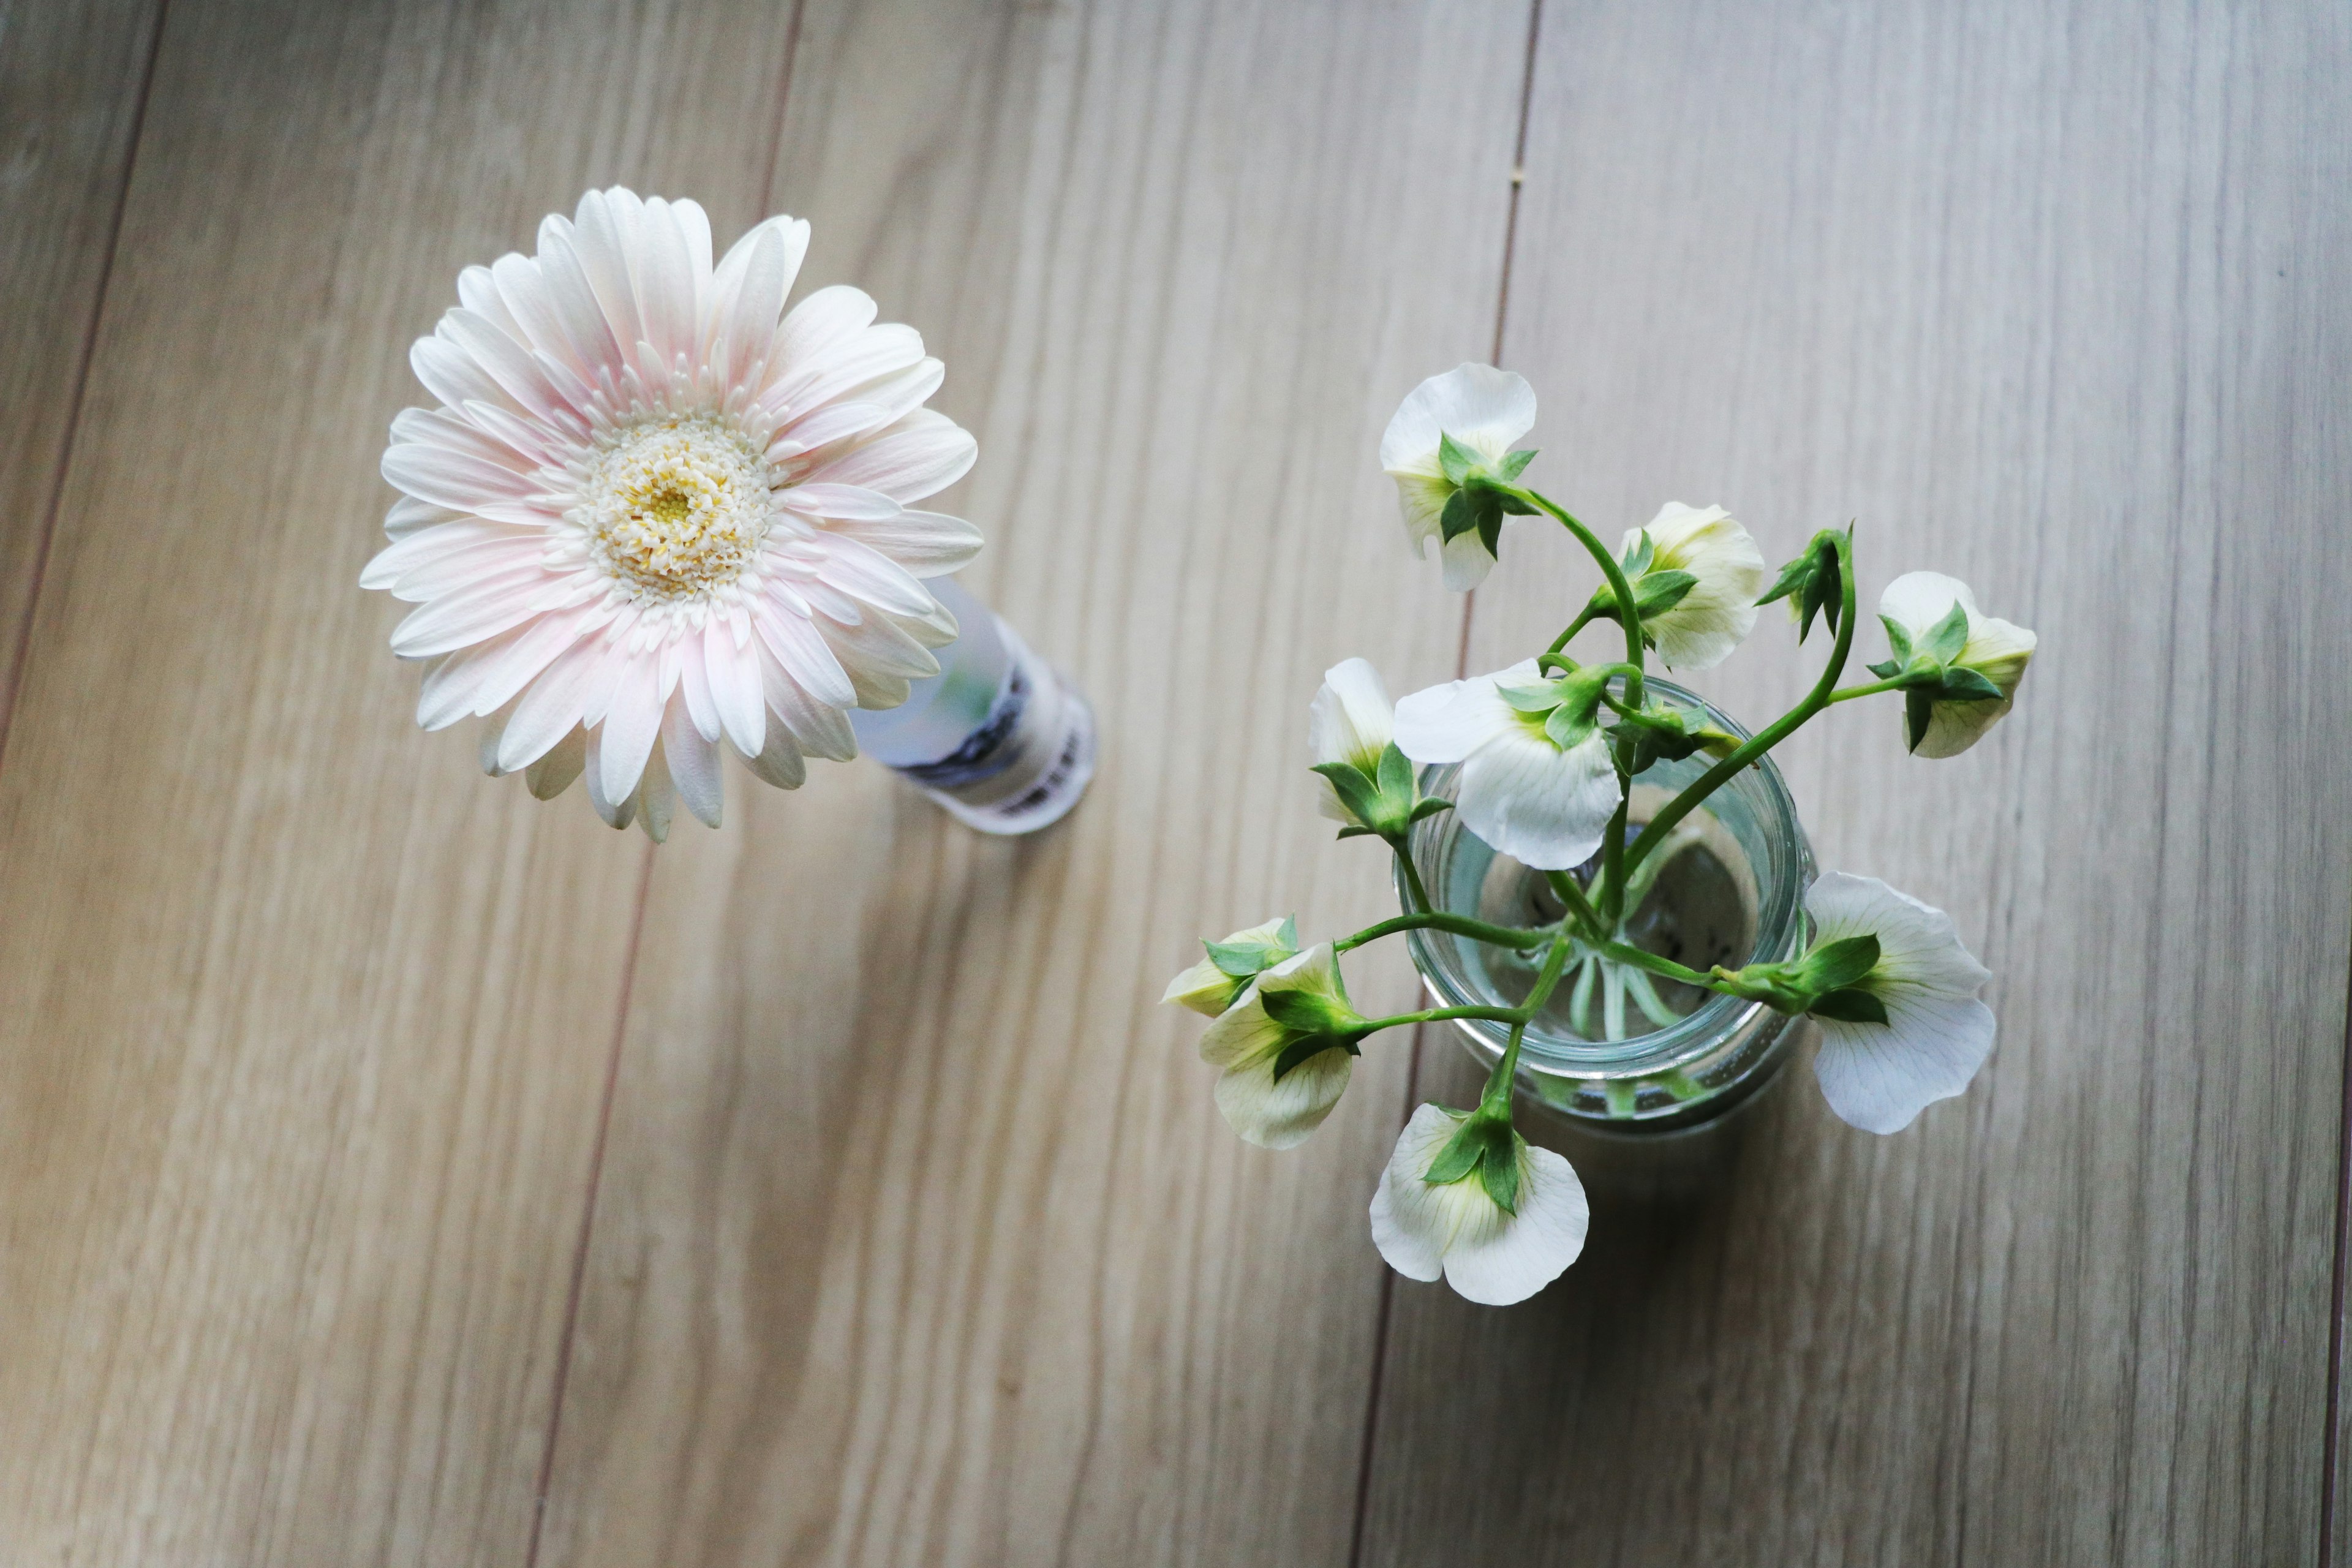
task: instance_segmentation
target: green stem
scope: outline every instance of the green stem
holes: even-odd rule
[[[1559,981],[1573,941],[1565,931],[1555,938],[1533,988],[1524,1005],[1513,1013],[1513,1026],[1507,1046],[1491,1074],[1478,1110],[1480,1114],[1509,1117],[1510,1090],[1528,1022],[1542,1009]]]
[[[1899,677],[1864,685],[1839,689],[1830,694],[1829,702],[1834,703],[1902,689],[1903,679]]]
[[[1538,947],[1555,934],[1553,929],[1523,929],[1510,928],[1443,912],[1415,912],[1382,921],[1333,944],[1335,952],[1344,952],[1391,934],[1414,930],[1433,929],[1520,952]]]
[[[1627,664],[1633,667],[1627,680],[1628,698],[1637,708],[1643,700],[1645,650],[1640,614],[1621,564],[1587,526],[1537,492],[1507,485],[1492,485],[1496,491],[1538,508],[1559,521],[1591,552],[1609,584],[1617,605],[1617,616],[1625,634]]]
[[[1546,652],[1556,654],[1560,653],[1572,637],[1594,618],[1595,613],[1594,606],[1589,604],[1550,644]]]
[[[1584,925],[1589,939],[1596,943],[1606,939],[1613,929],[1603,925],[1601,916],[1571,873],[1561,870],[1551,870],[1544,873],[1549,885],[1572,914]]]
[[[1438,1007],[1366,1021],[1365,1028],[1370,1033],[1412,1024],[1465,1018],[1519,1024],[1526,1022],[1527,1010],[1483,1006]]]
[[[1737,994],[1714,977],[1631,945],[1612,941],[1597,944],[1599,952],[1612,961],[1687,984],[1722,992],[1727,994]]]
[[[1435,909],[1429,896],[1419,871],[1406,847],[1403,835],[1389,840],[1403,874],[1416,912],[1429,912]]]
[[[1798,704],[1705,773],[1647,824],[1627,855],[1631,864],[1637,866],[1689,812],[1829,704],[1848,658],[1854,630],[1855,586],[1849,538],[1839,534],[1835,539],[1842,581],[1842,613],[1833,652],[1814,689]]]

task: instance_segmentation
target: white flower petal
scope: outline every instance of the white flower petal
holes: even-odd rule
[[[779,660],[763,637],[754,640],[761,656],[762,689],[770,712],[781,720],[801,752],[836,761],[849,761],[858,753],[854,732],[843,706],[832,704],[811,695]]]
[[[1370,1208],[1371,1233],[1377,1248],[1389,1266],[1410,1279],[1433,1282],[1443,1275],[1444,1253],[1454,1228],[1452,1215],[1437,1200],[1436,1190],[1422,1180],[1465,1118],[1435,1103],[1423,1103],[1415,1110],[1383,1170]]]
[[[1538,661],[1528,658],[1498,672],[1445,683],[1408,695],[1396,703],[1392,738],[1407,756],[1418,763],[1433,764],[1461,762],[1492,736],[1517,721],[1518,715],[1496,694],[1497,684],[1527,682],[1538,679]]]
[[[1214,1088],[1214,1100],[1234,1131],[1246,1142],[1273,1150],[1291,1149],[1307,1140],[1339,1102],[1350,1079],[1353,1058],[1335,1046],[1300,1062],[1276,1082],[1274,1077],[1275,1054],[1266,1054],[1222,1072]]]
[[[555,799],[581,776],[585,762],[587,732],[576,726],[548,752],[523,770],[527,786],[534,796],[541,801]]]
[[[1465,1299],[1485,1305],[1508,1305],[1528,1299],[1552,1282],[1580,1255],[1589,1227],[1589,1204],[1580,1182],[1567,1160],[1550,1150],[1525,1145],[1517,1215],[1504,1215],[1480,1188],[1469,1200],[1488,1209],[1484,1224],[1462,1226],[1444,1259],[1446,1283]],[[1456,1184],[1465,1188],[1478,1185],[1474,1180]]]
[[[1369,772],[1376,768],[1382,753],[1394,736],[1395,718],[1393,706],[1377,669],[1362,658],[1350,658],[1329,668],[1310,706],[1309,740],[1311,756],[1316,763],[1350,763]]]
[[[1906,1128],[1927,1104],[1963,1093],[1989,1055],[1997,1031],[1993,1013],[1981,1000],[1924,996],[1910,999],[1883,998],[1891,1020],[1888,1026],[1816,1019],[1822,1037],[1813,1068],[1825,1099],[1840,1118],[1859,1129],[1885,1135]]]
[[[1874,984],[1898,984],[1952,997],[1973,997],[1991,975],[1967,950],[1950,916],[1874,879],[1834,870],[1822,873],[1806,891],[1807,910],[1815,925],[1815,944],[1859,935],[1876,935],[1880,943],[1880,961],[1872,976]]]
[[[1468,362],[1454,370],[1427,379],[1407,395],[1384,433],[1380,454],[1382,468],[1392,471],[1435,460],[1444,434],[1491,458],[1503,456],[1534,426],[1538,404],[1531,386],[1518,374]]]
[[[701,666],[709,699],[727,739],[740,755],[758,756],[765,747],[766,709],[758,675],[757,656],[749,647],[739,647],[726,623],[715,616],[706,625],[701,638]]]
[[[802,753],[786,725],[781,721],[768,726],[765,749],[758,756],[742,758],[747,768],[761,780],[773,787],[788,790],[796,789],[805,781],[805,767]]]
[[[1644,619],[1644,627],[1655,640],[1660,658],[1668,668],[1683,671],[1701,670],[1721,663],[1750,632],[1759,612],[1756,601],[1769,584],[1768,565],[1750,534],[1720,507],[1699,509],[1668,501],[1645,530],[1628,531],[1622,546],[1629,551],[1643,532],[1648,532],[1655,552],[1651,571],[1685,571],[1697,579],[1681,601],[1666,611]]]
[[[598,638],[577,642],[531,682],[519,701],[501,737],[499,758],[501,773],[520,770],[548,752],[572,730],[582,723],[586,700],[605,677],[614,652]]]
[[[600,728],[600,782],[606,800],[621,800],[635,792],[657,737],[664,705],[658,689],[656,666],[648,659],[633,659],[622,667]]]
[[[1496,850],[1537,869],[1569,869],[1581,864],[1601,847],[1621,795],[1604,735],[1598,730],[1564,752],[1521,724],[1496,735],[1470,755],[1462,766],[1455,808],[1463,826]]]
[[[826,532],[855,541],[887,559],[909,575],[919,580],[951,574],[976,558],[985,541],[981,530],[965,520],[936,512],[902,509],[887,521],[836,520],[826,522]]]
[[[836,657],[808,620],[770,603],[760,605],[753,612],[753,625],[761,639],[797,685],[819,701],[844,710],[855,704],[856,689]]]
[[[977,445],[970,434],[945,418],[922,410],[893,429],[821,465],[807,477],[813,482],[855,485],[875,489],[902,503],[919,500],[947,488],[968,472],[977,455]]]
[[[719,748],[698,733],[681,697],[673,697],[665,710],[661,730],[661,751],[679,798],[698,819],[712,828],[719,827],[723,805],[723,791]]]
[[[1496,563],[1496,557],[1487,551],[1482,537],[1475,530],[1459,534],[1443,544],[1441,552],[1443,583],[1449,591],[1469,593],[1480,585]]]
[[[1946,617],[1956,602],[1964,606],[1972,620],[1978,613],[1972,593],[1964,583],[1942,574],[1919,570],[1897,577],[1882,591],[1878,613],[1902,626],[1916,639]]]

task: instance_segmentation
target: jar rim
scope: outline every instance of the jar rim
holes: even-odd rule
[[[1689,1014],[1662,1029],[1618,1040],[1593,1041],[1548,1035],[1530,1026],[1518,1058],[1524,1069],[1579,1079],[1635,1079],[1665,1073],[1706,1055],[1721,1039],[1746,1027],[1767,1008],[1760,1003],[1715,993]],[[1811,847],[1784,779],[1769,754],[1723,787],[1739,790],[1750,778],[1765,809],[1769,840],[1787,848],[1785,866],[1754,865],[1758,903],[1755,945],[1749,959],[1790,957],[1802,938],[1802,896],[1814,876]],[[1417,929],[1407,933],[1408,946],[1424,986],[1442,1006],[1490,1005],[1494,999],[1462,989],[1437,958],[1432,932]],[[1407,847],[1423,874],[1433,871],[1436,851],[1467,830],[1451,811],[1434,814],[1414,826]],[[1654,676],[1645,681],[1651,690],[1703,710],[1711,725],[1746,742],[1751,732],[1689,689]],[[1498,1055],[1507,1043],[1508,1026],[1494,1019],[1454,1019],[1475,1048]],[[1461,763],[1426,765],[1420,773],[1423,794],[1449,793]],[[1393,874],[1402,910],[1413,908],[1407,881],[1400,866]]]

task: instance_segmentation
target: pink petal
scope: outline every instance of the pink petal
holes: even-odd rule
[[[974,558],[984,544],[984,536],[976,526],[960,518],[929,511],[904,510],[887,521],[833,521],[825,525],[828,535],[854,540],[881,554],[918,579],[939,576],[958,570]]]
[[[824,640],[807,621],[764,603],[754,607],[753,623],[762,641],[797,684],[822,703],[844,710],[856,702],[854,687]]]
[[[838,706],[821,702],[808,694],[777,659],[762,640],[754,644],[759,653],[763,695],[770,710],[781,720],[802,751],[835,760],[848,761],[856,755],[856,739],[845,711]]]
[[[966,432],[943,416],[920,410],[898,427],[819,467],[806,477],[810,482],[858,485],[876,489],[903,503],[921,500],[954,483],[969,470],[977,456],[976,441]]]
[[[627,658],[622,666],[601,726],[600,778],[607,800],[622,800],[634,791],[642,776],[658,732],[663,707],[656,688],[657,670],[655,660],[641,656]]]
[[[501,771],[511,773],[543,756],[582,721],[583,699],[597,684],[614,650],[599,639],[579,640],[531,681],[509,718],[500,741],[499,761]]]
[[[758,756],[765,742],[765,719],[754,654],[747,647],[738,648],[729,626],[716,616],[705,624],[701,641],[702,665],[707,679],[709,698],[727,736],[740,754]]]
[[[935,602],[929,591],[901,567],[853,538],[829,533],[827,560],[817,569],[822,581],[881,609],[908,616],[926,616],[933,611]]]
[[[401,658],[417,658],[449,652],[487,639],[520,623],[537,614],[522,587],[531,579],[521,573],[504,578],[491,578],[465,593],[442,599],[415,610],[395,627],[391,639],[392,650]]]
[[[661,749],[677,795],[696,817],[713,829],[720,826],[723,795],[719,747],[699,734],[682,700],[673,700],[665,710],[661,731]]]

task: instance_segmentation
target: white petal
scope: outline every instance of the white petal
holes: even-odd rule
[[[562,794],[580,776],[585,761],[587,731],[575,727],[558,743],[524,770],[526,785],[536,798],[550,801]]]
[[[872,326],[826,348],[808,362],[778,414],[787,426],[829,403],[847,397],[867,384],[921,365],[925,359],[921,336],[912,328],[897,322]]]
[[[727,737],[740,755],[756,756],[765,748],[765,706],[758,677],[757,656],[750,647],[738,647],[726,623],[715,616],[706,624],[701,639],[701,668],[706,678],[709,700]]]
[[[1362,658],[1351,658],[1329,668],[1310,707],[1310,752],[1316,763],[1351,763],[1369,771],[1377,767],[1379,760],[1394,735],[1395,711],[1381,679],[1374,667]]]
[[[1963,582],[1938,573],[1921,571],[1900,575],[1885,587],[1879,604],[1879,613],[1906,628],[1916,639],[1944,620],[1956,602],[1965,606],[1972,620],[1977,613],[1973,595]]]
[[[360,587],[377,590],[390,589],[406,572],[490,541],[543,541],[544,535],[527,529],[464,516],[456,521],[438,522],[406,532],[373,558],[360,577]]]
[[[877,312],[874,300],[860,290],[847,285],[832,285],[809,294],[783,318],[769,358],[771,386],[763,401],[775,407],[797,387],[822,372],[822,356],[837,344],[846,342],[871,323]]]
[[[441,507],[404,495],[388,509],[384,521],[384,530],[388,538],[397,541],[419,531],[444,523],[465,520],[468,513]]]
[[[1991,975],[1968,951],[1950,915],[1894,889],[1881,879],[1832,870],[1822,873],[1806,891],[1806,906],[1815,928],[1813,945],[1861,935],[1875,935],[1880,942],[1880,961],[1871,978],[1874,988],[1883,982],[1952,997],[1973,997]]]
[[[1815,1074],[1827,1101],[1841,1119],[1862,1130],[1885,1134],[1906,1128],[1927,1104],[1962,1093],[1990,1052],[1997,1026],[1991,1010],[1979,999],[1916,994],[1910,995],[1881,995],[1890,1018],[1888,1026],[1815,1019],[1822,1037],[1814,1062]]]
[[[663,706],[657,688],[657,668],[651,657],[628,658],[623,665],[600,728],[600,780],[606,799],[620,801],[634,793],[657,738]]]
[[[1276,1151],[1294,1147],[1309,1138],[1343,1095],[1351,1075],[1352,1056],[1334,1046],[1297,1065],[1277,1082],[1273,1072],[1276,1053],[1269,1052],[1222,1072],[1214,1089],[1214,1100],[1231,1127],[1244,1141]]]
[[[1623,543],[1627,550],[1646,531],[1655,552],[1652,571],[1688,571],[1696,580],[1681,601],[1666,611],[1645,619],[1644,627],[1655,640],[1662,661],[1675,670],[1696,671],[1720,664],[1751,631],[1759,612],[1756,601],[1767,585],[1769,567],[1750,534],[1720,507],[1699,509],[1668,501],[1645,530],[1628,531]]]
[[[1538,405],[1530,385],[1519,375],[1488,366],[1466,363],[1449,372],[1428,378],[1406,396],[1384,433],[1380,454],[1383,469],[1392,469],[1439,450],[1441,434],[1448,434],[1490,458],[1502,456],[1534,426]]]
[[[536,565],[483,580],[463,592],[442,598],[411,612],[393,631],[390,647],[398,657],[413,658],[432,657],[486,640],[538,615],[529,587],[544,572]]]
[[[902,509],[886,521],[836,521],[827,522],[826,532],[856,541],[878,553],[916,579],[937,577],[958,570],[977,556],[986,541],[980,528],[962,519],[931,511]]]
[[[455,510],[476,512],[486,500],[527,501],[537,489],[530,479],[509,468],[439,445],[416,442],[393,445],[386,449],[379,468],[383,477],[390,484],[418,499]]]
[[[585,373],[617,376],[625,363],[621,343],[594,291],[578,251],[576,232],[568,221],[554,216],[541,225],[537,259],[549,302],[572,350],[572,358]]]
[[[766,747],[759,756],[743,758],[746,767],[764,782],[774,787],[789,790],[800,787],[805,777],[805,767],[801,752],[786,725],[780,721],[768,725]]]
[[[577,642],[529,685],[502,734],[499,760],[502,773],[519,771],[545,754],[581,723],[585,700],[605,675],[605,666],[614,652],[597,638]]]
[[[836,761],[847,761],[858,754],[855,736],[844,708],[814,698],[790,673],[761,637],[754,641],[759,652],[763,695],[770,712],[781,721],[800,751]],[[770,725],[772,739],[779,727]]]
[[[762,604],[753,611],[753,625],[760,637],[796,684],[818,701],[842,710],[852,706],[856,699],[854,685],[824,639],[805,619],[772,604]]]
[[[651,840],[657,845],[665,842],[671,824],[677,792],[663,751],[657,743],[649,753],[635,795],[636,822]]]
[[[1505,1215],[1487,1197],[1475,1177],[1456,1185],[1479,1188],[1471,1202],[1484,1201],[1489,1215],[1486,1224],[1462,1226],[1444,1258],[1446,1282],[1466,1300],[1487,1305],[1508,1305],[1529,1298],[1553,1281],[1580,1254],[1589,1226],[1589,1205],[1581,1184],[1567,1160],[1550,1150],[1523,1145],[1522,1180],[1516,1215]]]
[[[1488,552],[1478,531],[1470,530],[1446,542],[1441,547],[1442,573],[1444,588],[1455,592],[1469,592],[1479,586],[1496,563],[1496,557]]]
[[[1385,1165],[1370,1208],[1371,1231],[1377,1249],[1391,1267],[1410,1279],[1431,1282],[1442,1277],[1445,1247],[1451,1238],[1450,1215],[1437,1204],[1423,1177],[1461,1124],[1462,1117],[1433,1102],[1417,1107]]]
[[[719,827],[723,803],[723,788],[718,747],[699,735],[681,697],[673,697],[664,713],[661,732],[661,750],[678,796],[696,817],[710,827]]]
[[[1396,703],[1392,738],[1406,755],[1418,763],[1432,764],[1460,762],[1493,736],[1519,723],[1519,716],[1496,693],[1497,683],[1529,681],[1538,678],[1538,662],[1529,658],[1501,671],[1442,684],[1409,695]]]
[[[623,233],[635,195],[617,186],[609,192],[592,191],[583,195],[575,215],[572,242],[582,269],[618,351],[625,355],[646,335],[633,283],[630,250]]]
[[[1580,864],[1600,848],[1619,800],[1618,783],[1604,735],[1597,730],[1566,752],[1518,725],[1482,744],[1463,763],[1455,810],[1464,826],[1493,847],[1536,869],[1569,869]]]
[[[919,581],[889,559],[850,538],[836,536],[828,540],[827,558],[818,569],[819,579],[864,603],[896,615],[922,617],[935,606],[935,597]]]
[[[586,788],[592,805],[607,826],[616,829],[625,828],[635,817],[638,796],[634,793],[617,802],[609,798],[603,790],[601,761],[602,731],[591,730],[587,735],[583,772]]]
[[[920,410],[891,430],[821,465],[806,477],[813,482],[856,485],[876,489],[903,503],[919,500],[956,482],[969,470],[977,456],[977,445],[970,434],[941,416]]]

